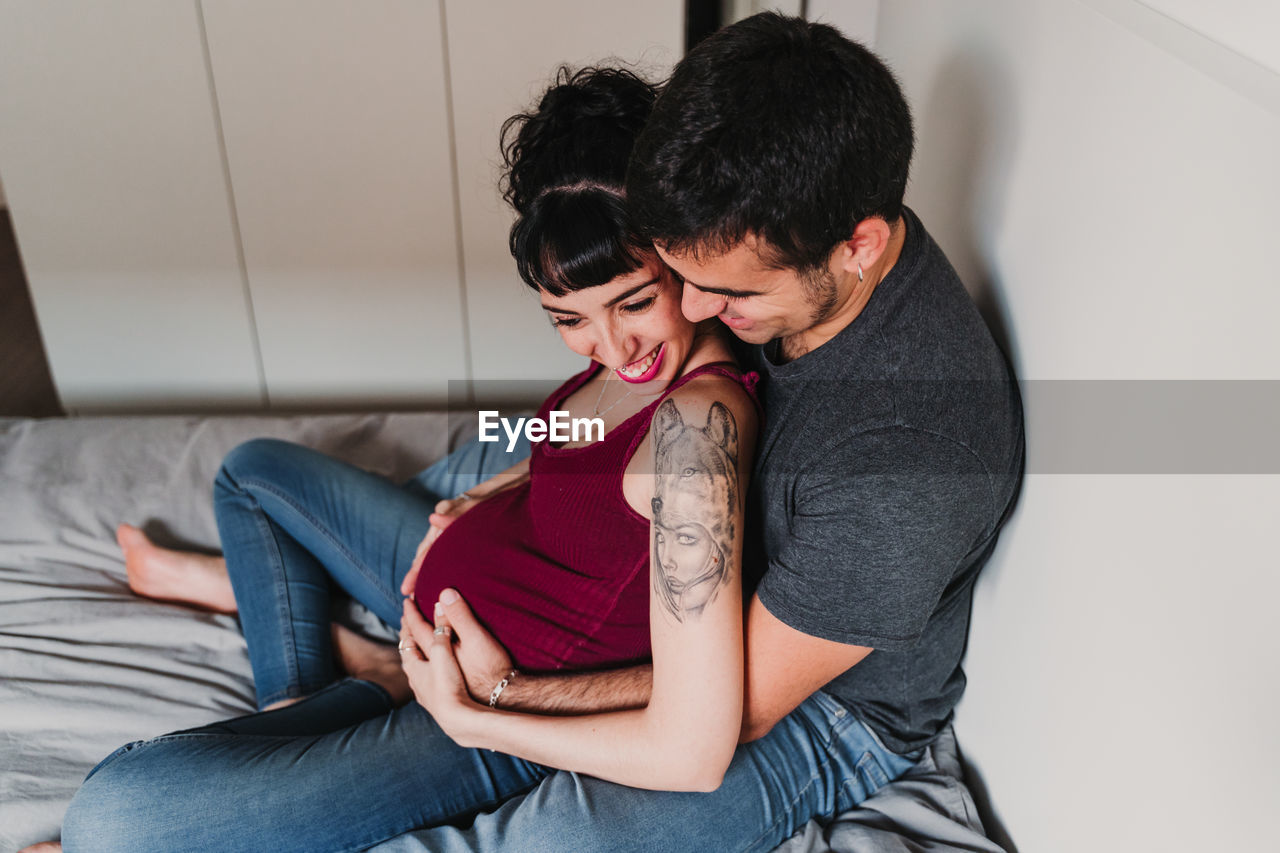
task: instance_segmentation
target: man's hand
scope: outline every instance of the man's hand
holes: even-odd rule
[[[475,701],[487,704],[492,688],[512,671],[513,663],[509,653],[476,619],[470,608],[454,589],[446,589],[434,607],[434,618],[437,625],[448,625],[457,637],[456,659],[462,673],[469,694]]]
[[[429,519],[430,527],[426,535],[416,550],[411,567],[402,582],[401,594],[413,598],[417,579],[424,555],[442,531],[463,514],[471,509],[480,499],[464,494],[454,498],[439,501]]]

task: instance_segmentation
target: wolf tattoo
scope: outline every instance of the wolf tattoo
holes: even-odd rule
[[[685,423],[673,400],[665,400],[654,416],[654,431],[656,483],[652,506],[654,520],[652,549],[653,583],[659,599],[679,622],[699,615],[716,597],[726,578],[736,536],[734,518],[738,503],[738,469],[739,439],[736,423],[729,409],[719,402],[712,403],[704,427]]]

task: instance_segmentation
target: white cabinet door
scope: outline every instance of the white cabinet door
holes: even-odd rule
[[[509,116],[528,108],[544,89],[559,65],[638,63],[652,80],[665,76],[682,52],[684,8],[682,0],[657,0],[641,3],[618,0],[456,0],[446,3],[448,43],[457,144],[460,196],[472,362],[476,379],[564,378],[586,365],[564,347],[539,308],[537,295],[520,282],[506,244],[512,216],[498,194],[500,124]]]
[[[402,405],[444,400],[448,379],[466,379],[465,338],[440,9],[438,3],[410,0],[205,0],[203,7],[232,184],[270,401],[273,406],[331,402]]]
[[[0,169],[52,372],[65,408],[72,412],[137,408],[258,407],[262,394],[195,4],[148,0],[125,3],[49,3],[42,0],[9,0],[0,6]]]

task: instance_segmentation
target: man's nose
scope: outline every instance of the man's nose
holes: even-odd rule
[[[726,305],[726,300],[722,296],[706,293],[686,283],[683,288],[681,310],[685,317],[691,322],[696,323],[717,315],[723,311]]]

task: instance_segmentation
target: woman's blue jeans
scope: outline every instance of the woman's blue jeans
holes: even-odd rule
[[[473,442],[402,486],[296,444],[262,438],[239,446],[227,456],[215,482],[215,512],[255,678],[259,708],[286,697],[309,696],[288,707],[126,745],[95,767],[69,807],[62,837],[67,850],[353,849],[413,828],[468,813],[530,787],[548,770],[509,756],[457,747],[418,704],[393,710],[389,695],[376,684],[350,679],[335,682],[330,636],[330,613],[334,588],[342,588],[394,629],[400,627],[401,585],[437,501],[472,487],[528,455],[528,445],[506,454],[497,444]],[[403,802],[388,824],[388,802]],[[377,766],[359,763],[374,755]]]
[[[218,529],[252,665],[258,707],[313,693],[335,681],[330,629],[333,598],[338,588],[367,607],[386,624],[398,630],[403,597],[398,589],[426,532],[435,504],[514,464],[522,456],[504,454],[496,443],[473,443],[403,486],[300,445],[271,439],[257,439],[241,445],[228,454],[214,483],[214,503]]]

